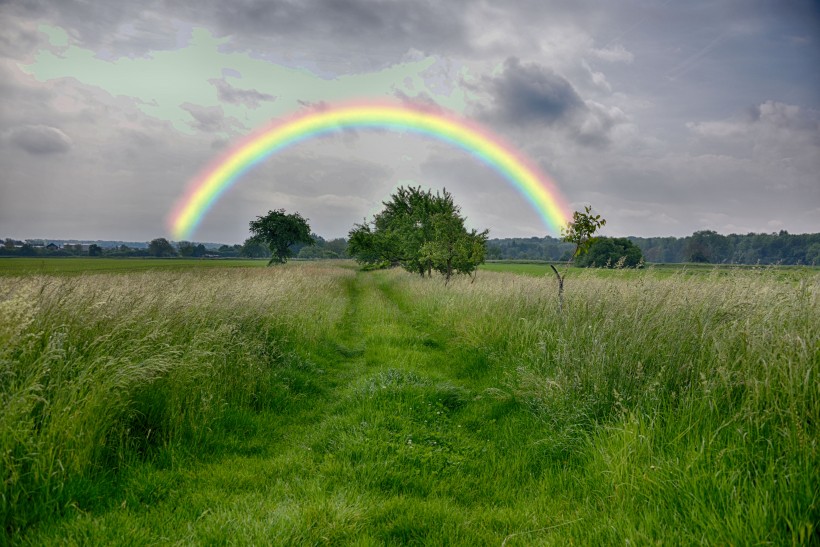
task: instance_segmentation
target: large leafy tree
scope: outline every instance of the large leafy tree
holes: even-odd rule
[[[292,255],[291,246],[300,243],[310,245],[314,244],[314,240],[311,235],[311,231],[306,219],[302,217],[299,213],[287,214],[283,208],[279,210],[269,211],[267,215],[260,216],[250,222],[251,240],[265,243],[273,255],[268,264],[279,263],[285,263]]]
[[[484,261],[487,232],[466,231],[459,207],[454,203],[452,195],[445,190],[441,192],[424,191],[419,187],[400,187],[384,204],[384,209],[374,217],[373,221],[355,225],[349,234],[348,253],[361,263],[371,267],[383,267],[400,265],[410,272],[430,276],[434,270],[444,275],[447,281],[456,273],[468,274],[474,272],[478,265]]]

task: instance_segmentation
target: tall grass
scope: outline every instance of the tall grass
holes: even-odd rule
[[[446,288],[408,278],[410,298],[424,307],[430,320],[456,330],[464,348],[476,348],[490,359],[489,370],[502,371],[503,378],[487,393],[525,405],[544,423],[542,449],[557,461],[583,472],[588,520],[566,533],[599,543],[666,540],[674,529],[676,541],[736,544],[783,542],[799,544],[820,540],[820,376],[820,276],[810,270],[785,281],[772,272],[757,270],[691,277],[682,275],[659,278],[651,272],[625,272],[604,278],[591,271],[569,280],[565,313],[557,312],[555,289],[550,279],[483,273],[476,285],[465,282]]]
[[[0,460],[2,467],[2,516],[7,535],[41,519],[46,525],[19,534],[23,541],[127,541],[120,528],[145,530],[144,541],[283,543],[574,544],[651,543],[808,544],[820,542],[820,377],[820,277],[816,272],[755,270],[658,276],[652,271],[574,272],[567,282],[564,312],[559,314],[555,280],[482,271],[475,283],[462,279],[445,284],[396,271],[359,273],[332,265],[304,264],[272,269],[159,272],[69,277],[19,277],[0,288]],[[168,485],[161,468],[195,455],[216,460],[184,477],[190,484]],[[120,496],[132,501],[153,487],[180,490],[148,507],[119,509]],[[110,506],[63,521],[45,517],[75,504],[93,509],[97,501]],[[252,438],[274,448],[260,457],[225,451]],[[286,415],[293,417],[281,439],[262,428]],[[113,495],[120,469],[130,470],[129,494]],[[235,439],[237,429],[259,422],[259,435]],[[144,476],[150,486],[133,487]]]
[[[338,320],[343,310],[339,287],[352,271],[309,264],[298,270],[291,268],[145,273],[67,277],[15,277],[0,290],[0,516],[7,534],[49,515],[63,511],[67,503],[89,503],[108,494],[98,485],[124,464],[146,458],[171,460],[192,452],[204,452],[225,433],[220,424],[232,410],[286,407],[290,398],[300,396],[292,389],[295,382],[310,382],[316,370],[299,371],[310,367],[291,351],[293,340],[314,340]]]

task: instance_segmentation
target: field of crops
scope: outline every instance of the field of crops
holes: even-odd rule
[[[0,516],[4,529],[0,544],[73,544],[152,543],[508,545],[673,544],[817,544],[820,540],[820,274],[815,268],[681,271],[572,271],[561,314],[553,277],[483,270],[472,280],[423,279],[397,270],[361,272],[350,262],[305,262],[270,268],[225,261],[198,261],[188,267],[93,268],[102,262],[87,260],[93,267],[12,269],[0,261]]]

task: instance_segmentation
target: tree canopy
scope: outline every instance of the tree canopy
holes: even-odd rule
[[[575,249],[570,258],[570,260],[587,252],[591,246],[597,239],[594,235],[600,228],[606,224],[606,220],[599,215],[593,215],[592,210],[590,206],[586,206],[584,212],[574,211],[572,221],[568,222],[566,227],[562,229],[562,235],[561,240],[575,245]]]
[[[454,203],[453,197],[446,189],[441,192],[424,191],[419,187],[399,187],[384,204],[384,209],[370,221],[355,225],[349,234],[348,253],[360,263],[372,267],[401,266],[411,272],[430,276],[434,270],[443,275],[447,281],[455,274],[470,274],[485,260],[488,231],[467,230],[459,206]]]
[[[599,237],[589,248],[587,253],[577,258],[576,265],[584,267],[605,267],[609,268],[624,267],[637,267],[643,260],[641,249],[627,238],[619,238]]]
[[[149,243],[148,250],[149,254],[156,257],[169,257],[176,256],[177,252],[173,245],[165,238],[156,238]]]
[[[292,255],[291,246],[300,243],[312,245],[314,241],[307,220],[298,213],[286,214],[284,209],[270,211],[265,215],[252,220],[249,224],[252,235],[251,240],[266,244],[272,255],[269,264],[286,262]],[[249,246],[247,240],[245,246]]]

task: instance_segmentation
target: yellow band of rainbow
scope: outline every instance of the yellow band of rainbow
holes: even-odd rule
[[[449,143],[463,149],[494,169],[524,196],[543,220],[545,226],[556,235],[569,219],[566,203],[551,180],[498,137],[472,123],[438,110],[426,110],[404,105],[376,104],[360,104],[333,107],[304,113],[276,122],[252,134],[227,152],[194,180],[169,217],[171,231],[177,240],[189,239],[208,211],[224,193],[247,171],[271,155],[291,145],[319,135],[340,131],[347,128],[365,129],[369,128],[417,133]]]

